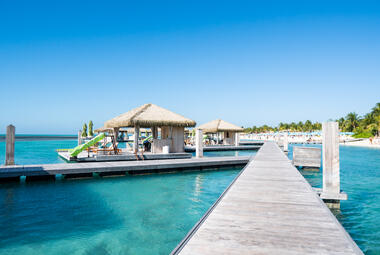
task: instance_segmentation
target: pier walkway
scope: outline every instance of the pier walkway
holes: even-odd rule
[[[13,178],[17,178],[21,176],[32,177],[54,177],[59,174],[66,175],[92,175],[92,173],[115,174],[122,174],[127,172],[132,174],[145,173],[151,173],[169,171],[194,170],[199,169],[216,168],[238,166],[245,166],[249,161],[250,156],[234,156],[232,157],[216,157],[202,158],[180,159],[156,160],[123,161],[83,163],[64,163],[56,164],[32,165],[0,166],[0,179]]]
[[[275,143],[268,142],[264,144],[254,158],[245,168],[218,200],[188,234],[182,242],[173,250],[172,254],[308,254],[362,254],[359,248],[312,188]]]

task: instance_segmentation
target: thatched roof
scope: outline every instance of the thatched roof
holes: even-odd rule
[[[197,128],[203,130],[203,132],[208,133],[224,132],[225,131],[240,132],[244,129],[236,125],[232,124],[220,119],[219,119],[203,124]]]
[[[145,104],[137,108],[133,109],[110,120],[105,123],[105,127],[113,128],[114,127],[131,127],[138,126],[147,128],[157,126],[167,126],[188,127],[192,127],[196,125],[196,122],[192,120],[153,104]]]
[[[140,128],[139,131],[142,132],[150,132],[152,131],[148,128]],[[129,133],[134,133],[134,128],[126,128],[125,131],[127,131]]]
[[[100,127],[102,128],[95,129],[94,132],[96,133],[109,132],[113,132],[113,129],[112,128]]]

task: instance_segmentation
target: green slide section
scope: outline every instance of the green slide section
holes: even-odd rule
[[[148,140],[153,138],[152,134],[151,136],[149,136],[142,141],[143,143]]]
[[[105,136],[105,134],[103,133],[101,133],[86,143],[79,145],[76,147],[70,150],[69,151],[71,157],[75,157],[81,152],[94,145],[98,142],[102,140]]]

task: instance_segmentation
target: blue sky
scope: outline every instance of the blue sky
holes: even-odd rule
[[[87,120],[93,120],[96,128],[112,117],[145,103],[154,103],[202,123],[217,118],[221,118],[239,125],[247,126],[304,120],[322,121],[343,116],[352,110],[364,115],[380,98],[380,1],[138,1],[10,1],[0,0],[0,133],[4,133],[6,124],[14,123],[17,133],[48,133],[74,134]]]

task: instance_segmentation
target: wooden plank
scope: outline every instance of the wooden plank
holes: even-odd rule
[[[217,201],[194,227],[180,244],[173,250],[172,254],[301,254],[363,254],[355,243],[303,177],[275,143],[267,142],[259,151],[254,158],[228,188]]]
[[[321,149],[319,148],[305,147],[294,146],[293,149],[293,165],[296,166],[309,167],[313,167],[320,168],[321,166]]]

